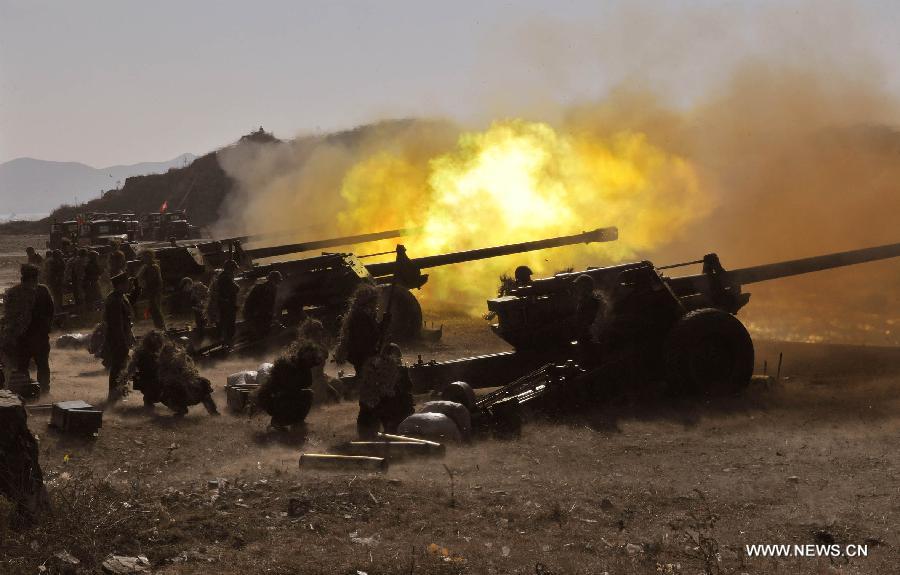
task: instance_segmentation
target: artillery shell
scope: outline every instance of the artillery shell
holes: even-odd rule
[[[413,456],[443,456],[445,452],[444,446],[439,444],[437,448],[425,443],[410,441],[352,441],[339,447],[341,452],[353,455],[373,455],[386,457],[392,459]]]
[[[315,469],[333,469],[387,471],[388,466],[388,462],[385,458],[379,457],[324,454],[309,454],[305,453],[300,456],[299,465],[302,468]]]
[[[440,443],[424,439],[407,436],[392,434],[388,434],[379,432],[377,435],[378,438],[383,440],[403,442],[411,442],[427,444],[434,449],[443,449],[444,445]]]

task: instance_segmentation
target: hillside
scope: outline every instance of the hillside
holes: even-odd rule
[[[0,233],[15,234],[30,233],[47,234],[51,222],[74,219],[77,214],[87,212],[142,213],[158,211],[163,202],[168,202],[169,209],[186,209],[192,223],[202,227],[215,223],[226,212],[227,201],[238,184],[223,170],[218,155],[243,146],[262,147],[273,145],[285,145],[300,149],[311,149],[323,144],[354,148],[374,132],[391,134],[408,128],[415,120],[393,120],[359,127],[322,136],[307,136],[284,142],[262,129],[241,137],[237,142],[195,159],[189,165],[170,169],[164,173],[128,177],[120,189],[107,191],[103,196],[75,206],[67,204],[58,207],[45,219],[32,222],[20,221],[0,224]],[[251,155],[259,150],[249,149]]]
[[[98,168],[75,162],[62,162],[41,160],[30,158],[19,158],[0,164],[0,212],[17,214],[48,213],[59,205],[99,196],[101,191],[111,189],[133,176],[163,173],[172,168],[184,167],[197,157],[191,154],[183,154],[175,158],[162,162],[147,162],[130,165],[120,165]]]

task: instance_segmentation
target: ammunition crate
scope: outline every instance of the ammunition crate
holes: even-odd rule
[[[95,409],[92,405],[80,400],[53,403],[51,411],[51,426],[61,431],[78,434],[96,434],[102,426],[102,411]]]
[[[239,413],[245,411],[252,403],[252,394],[260,386],[243,384],[235,386],[226,386],[226,401],[228,410],[235,413]]]

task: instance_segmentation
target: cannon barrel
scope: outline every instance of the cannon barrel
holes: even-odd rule
[[[726,271],[728,283],[742,285],[836,268],[892,258],[900,256],[900,243],[891,244],[793,260]]]
[[[423,269],[533,251],[582,243],[603,242],[615,241],[618,237],[618,229],[614,227],[607,227],[572,235],[519,243],[450,253],[411,259],[409,262],[414,268]],[[366,268],[373,277],[383,277],[395,274],[398,269],[398,262],[381,262],[383,263],[366,264]]]
[[[246,255],[254,259],[272,257],[333,247],[349,245],[399,237],[415,233],[416,229],[397,229],[378,232],[340,237],[328,239],[311,241],[268,247],[244,249]]]
[[[724,285],[738,286],[782,278],[897,257],[900,257],[900,243],[891,244],[786,261],[724,271],[718,276]],[[670,279],[670,283],[677,293],[685,290],[704,291],[708,289],[709,281],[707,274],[699,274]]]

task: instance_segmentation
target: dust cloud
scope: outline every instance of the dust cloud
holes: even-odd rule
[[[868,49],[865,22],[849,9],[819,3],[797,16],[779,8],[731,13],[713,8],[697,9],[675,24],[649,6],[628,6],[577,46],[597,49],[597,69],[608,69],[617,82],[601,96],[568,105],[551,105],[552,94],[539,91],[534,105],[497,109],[503,95],[491,98],[491,119],[480,126],[462,126],[446,119],[383,122],[326,137],[303,137],[283,144],[234,146],[220,153],[220,162],[239,187],[226,215],[227,226],[245,231],[297,229],[299,240],[419,225],[424,233],[404,240],[412,257],[572,233],[605,225],[619,225],[619,244],[574,247],[436,270],[422,294],[429,304],[450,300],[473,312],[483,309],[499,275],[524,262],[543,275],[570,266],[605,265],[637,257],[661,264],[694,259],[714,250],[732,268],[900,241],[900,132],[895,130],[898,98],[885,88],[884,70]],[[900,336],[900,263],[889,261],[752,286],[753,300],[741,315],[757,337],[899,345]],[[558,39],[585,32],[569,23],[541,22],[538,47],[528,45],[559,84],[566,85],[574,58]],[[697,57],[703,39],[716,43],[715,55],[704,55],[700,72],[686,61]],[[631,51],[623,48],[649,37],[662,39]],[[361,254],[391,248],[393,244],[358,247]]]

